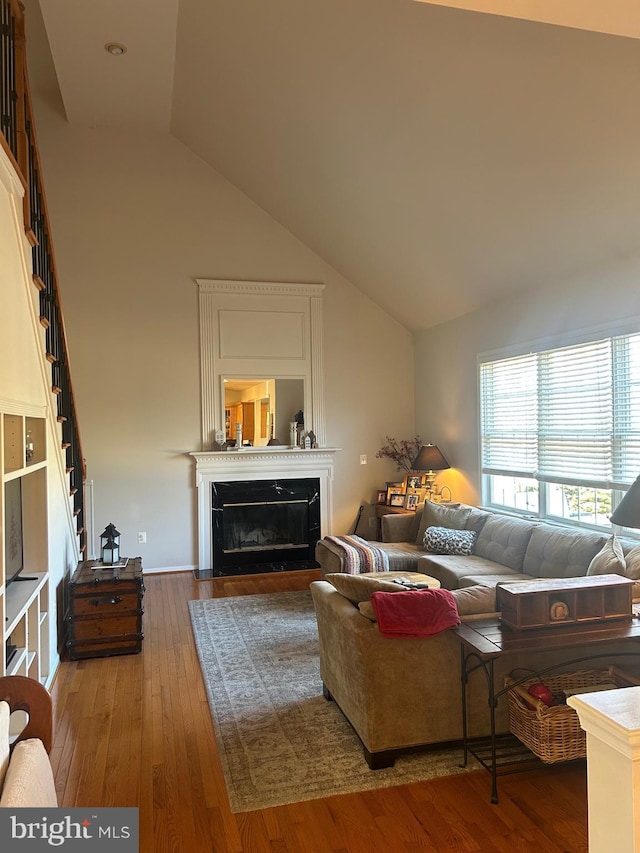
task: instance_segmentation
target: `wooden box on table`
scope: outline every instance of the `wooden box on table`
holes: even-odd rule
[[[76,659],[138,653],[142,647],[142,602],[144,589],[141,558],[128,558],[122,567],[103,566],[99,561],[87,561],[80,563],[69,584],[69,599],[67,648],[70,659]]]
[[[496,588],[497,605],[501,611],[501,623],[516,631],[579,623],[595,623],[615,619],[632,619],[632,581],[619,575],[595,575],[586,577],[524,581],[499,584]]]

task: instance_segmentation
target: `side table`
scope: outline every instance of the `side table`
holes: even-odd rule
[[[463,729],[463,767],[467,764],[468,754],[472,754],[492,776],[491,803],[498,803],[497,777],[521,770],[524,762],[539,765],[539,760],[522,744],[512,736],[497,736],[495,716],[498,700],[511,689],[530,677],[530,673],[519,680],[512,681],[509,687],[497,689],[494,674],[494,662],[500,655],[519,652],[539,652],[565,648],[594,649],[593,653],[576,657],[538,671],[539,676],[574,664],[601,658],[611,657],[611,653],[595,651],[596,647],[616,642],[630,645],[630,649],[640,641],[640,621],[631,617],[625,619],[604,620],[600,623],[575,623],[561,626],[521,631],[514,631],[503,625],[498,617],[460,624],[454,631],[460,641],[461,661],[461,690]],[[490,717],[490,733],[488,738],[469,739],[468,735],[466,686],[470,674],[478,668],[482,669],[486,679]],[[640,648],[626,652],[615,652],[615,657],[639,657]]]
[[[126,564],[122,567],[103,566],[99,561],[86,561],[80,563],[69,583],[68,639],[66,644],[70,660],[141,652],[143,635],[142,629],[143,599],[144,589],[141,557],[123,559]]]

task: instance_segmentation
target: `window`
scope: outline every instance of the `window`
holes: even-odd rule
[[[610,528],[609,516],[629,486],[640,473],[640,334],[618,336],[496,360],[482,361],[480,365],[481,449],[483,480],[483,500],[486,504],[565,523],[602,529]]]

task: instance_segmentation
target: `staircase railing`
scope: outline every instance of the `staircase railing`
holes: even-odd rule
[[[27,74],[24,14],[19,0],[0,0],[0,143],[12,161],[25,187],[23,210],[26,235],[32,247],[33,281],[39,292],[39,320],[45,331],[46,360],[51,364],[51,391],[56,396],[57,420],[61,425],[62,443],[72,500],[80,551],[86,556],[86,539],[84,483],[86,470],[81,444],[69,363],[68,349],[60,298],[56,266],[37,143]]]

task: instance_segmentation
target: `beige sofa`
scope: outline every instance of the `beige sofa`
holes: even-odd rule
[[[341,549],[331,541],[321,539],[315,552],[324,578],[311,584],[320,641],[320,669],[325,697],[335,700],[363,743],[365,758],[372,769],[391,765],[399,753],[421,747],[458,741],[462,738],[460,642],[452,629],[427,639],[388,639],[381,636],[366,600],[378,579],[371,575],[345,575]],[[623,555],[613,537],[503,516],[470,507],[427,505],[421,514],[383,516],[383,543],[374,543],[387,550],[391,571],[417,572],[431,576],[454,595],[462,621],[495,616],[495,585],[501,581],[581,576],[590,573],[640,575],[640,546],[626,542]],[[421,543],[427,526],[457,527],[477,533],[472,555],[426,553]],[[538,670],[581,657],[581,649],[564,648],[553,653],[499,657],[495,665],[496,684],[501,687],[505,675],[518,668]],[[489,734],[487,685],[481,668],[470,675],[468,687],[469,735]],[[497,732],[508,731],[507,702],[503,699],[497,707]],[[360,593],[347,594],[344,577],[363,589]],[[609,648],[610,655],[623,649]]]
[[[50,694],[38,681],[21,676],[0,677],[0,807],[13,808],[32,807],[37,809],[58,806],[53,774],[48,754],[52,744],[52,706]],[[10,738],[10,715],[16,711],[24,711],[28,717],[25,727],[13,742]]]
[[[563,527],[500,514],[460,504],[446,505],[427,502],[415,515],[387,515],[382,518],[382,542],[371,543],[388,552],[390,570],[421,572],[436,578],[444,589],[453,589],[479,584],[493,586],[498,582],[547,578],[575,577],[587,574],[594,559],[610,540],[607,535],[575,528]],[[433,553],[426,552],[423,543],[425,531],[432,526],[472,531],[476,536],[472,555]],[[340,546],[327,539],[322,539],[316,545],[316,559],[320,564],[322,575],[346,570]],[[623,553],[634,564],[630,575],[634,580],[640,578],[640,544],[622,541]],[[601,557],[598,573],[625,573],[625,566],[616,564],[612,553]]]
[[[334,586],[336,575],[328,579],[312,582],[311,589],[317,620],[320,648],[320,671],[325,697],[336,702],[362,742],[366,761],[373,770],[391,766],[400,753],[459,742],[462,737],[460,642],[452,629],[429,638],[417,639],[387,639],[382,636],[372,618],[371,604],[357,603]],[[505,675],[518,668],[538,670],[583,656],[580,648],[565,648],[554,653],[511,655],[498,658],[495,664],[496,685],[503,686]],[[490,730],[487,686],[483,672],[478,668],[468,679],[469,735],[488,735]],[[463,622],[486,617],[488,607],[493,607],[495,589],[477,586],[453,591]],[[498,733],[508,731],[507,701],[503,698],[498,704],[496,720]],[[363,584],[376,584],[373,576],[341,576]],[[595,661],[593,668],[604,668],[603,661]],[[629,650],[611,646],[610,653]],[[622,668],[631,670],[626,661]]]

